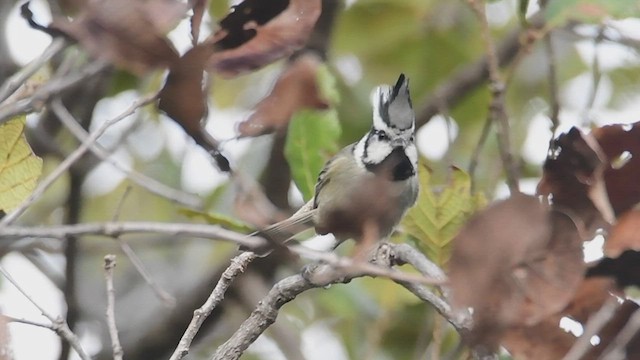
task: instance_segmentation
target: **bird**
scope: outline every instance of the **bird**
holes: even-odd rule
[[[256,234],[267,239],[271,244],[271,248],[281,246],[299,233],[311,227],[320,235],[333,234],[337,241],[334,248],[347,239],[353,239],[358,243],[370,243],[389,237],[408,209],[415,204],[420,189],[417,175],[418,153],[415,141],[415,118],[409,90],[409,80],[404,74],[400,74],[394,86],[380,85],[376,87],[371,96],[373,112],[371,129],[358,141],[347,146],[326,162],[317,179],[314,196],[295,213],[291,217],[262,229]]]

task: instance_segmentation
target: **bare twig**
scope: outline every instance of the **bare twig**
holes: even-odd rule
[[[559,117],[560,107],[558,93],[557,71],[556,70],[555,52],[553,44],[553,33],[549,30],[544,40],[548,60],[549,64],[548,69],[549,96],[550,112],[549,117],[551,121],[551,126],[552,138],[549,140],[552,141],[555,133],[559,125]]]
[[[0,104],[0,125],[13,117],[22,114],[38,111],[43,107],[52,96],[57,96],[62,92],[74,87],[89,78],[108,68],[106,63],[99,61],[94,61],[83,69],[77,73],[71,74],[67,76],[51,80],[37,89],[32,96],[12,102]]]
[[[619,332],[613,341],[609,345],[604,352],[602,356],[602,360],[620,360],[629,359],[626,348],[638,334],[640,327],[640,311],[636,310],[624,326]]]
[[[136,222],[104,222],[102,223],[85,223],[74,225],[65,225],[34,227],[10,226],[0,227],[0,242],[7,241],[12,241],[12,238],[29,237],[55,238],[60,239],[68,235],[99,235],[113,238],[128,233],[150,233],[189,236],[233,242],[248,248],[254,248],[267,245],[266,241],[258,237],[244,235],[213,225],[200,224],[178,223]]]
[[[352,278],[358,276],[379,276],[388,278],[395,281],[429,285],[440,285],[447,281],[443,278],[437,278],[402,272],[383,266],[363,261],[356,258],[342,257],[332,252],[324,252],[313,250],[300,245],[288,247],[291,251],[302,257],[310,260],[319,261],[331,266],[332,270],[331,277],[335,278],[344,277]]]
[[[347,282],[356,277],[377,275],[360,272],[349,272],[334,271],[327,273],[323,283],[310,282],[307,277],[299,274],[290,276],[276,283],[266,296],[259,302],[256,308],[231,337],[231,338],[218,348],[211,360],[231,360],[238,359],[242,354],[276,319],[280,308],[303,292],[310,289],[337,283]],[[423,274],[444,280],[444,275],[442,271],[423,256],[419,256],[417,251],[409,251],[410,246],[387,244],[383,243],[376,249],[374,261],[380,263],[378,253],[386,253],[387,259],[382,261],[382,263],[392,264],[391,257],[404,262],[410,262]],[[438,304],[436,308],[453,324],[462,329],[466,324],[457,320],[451,312],[446,302],[434,295],[427,289],[417,284],[400,282],[403,286],[414,285],[418,296],[425,301]],[[380,268],[381,266],[373,265]]]
[[[50,320],[52,324],[51,327],[57,334],[69,342],[69,343],[78,354],[82,360],[91,360],[90,356],[86,352],[82,347],[78,338],[69,328],[65,320],[61,317],[55,317],[49,313],[31,298],[31,296],[27,294],[25,290],[20,287],[17,283],[6,271],[1,265],[0,267],[0,273],[22,293],[25,298],[30,302],[46,317]]]
[[[142,261],[135,252],[128,242],[120,237],[117,237],[116,239],[121,249],[131,262],[143,279],[150,287],[156,295],[162,302],[166,306],[170,308],[175,306],[176,301],[175,297],[162,288],[153,278],[146,269]]]
[[[107,299],[106,319],[112,344],[113,356],[113,360],[123,360],[123,351],[119,340],[115,317],[115,292],[113,282],[113,270],[116,265],[116,256],[111,254],[104,256],[104,268],[106,285]]]
[[[620,306],[616,298],[612,296],[607,302],[605,302],[597,312],[591,316],[585,327],[582,335],[575,342],[568,353],[564,356],[562,360],[577,360],[582,359],[585,354],[592,349],[590,342],[592,337],[598,333],[611,319],[614,316],[616,309]]]
[[[50,59],[64,49],[67,44],[66,40],[62,38],[56,38],[51,43],[43,52],[40,56],[32,61],[5,81],[0,88],[0,103],[6,100],[23,84]]]
[[[441,107],[452,109],[455,105],[463,100],[476,89],[485,83],[489,75],[488,68],[488,56],[486,55],[476,61],[466,66],[452,75],[437,88],[433,92],[428,98],[420,102],[424,104],[417,113],[416,120],[416,125],[419,127],[427,123],[432,117],[438,113]],[[513,31],[506,35],[504,39],[497,48],[496,54],[499,65],[504,66],[511,63],[521,54],[523,47],[521,40],[523,33],[520,29]],[[531,17],[530,24],[530,29],[538,29],[545,25],[542,14],[537,14]]]
[[[50,330],[55,331],[55,330],[51,324],[48,324],[34,321],[25,319],[17,318],[8,315],[2,314],[0,316],[1,317],[7,322],[11,322],[24,324],[38,327],[45,328]]]
[[[231,360],[238,359],[242,354],[269,326],[275,322],[280,308],[285,304],[289,302],[304,291],[317,287],[309,282],[301,274],[297,274],[288,277],[276,283],[266,296],[259,302],[256,308],[231,337],[231,338],[219,347],[211,359],[214,360]],[[339,276],[331,280],[332,283],[345,279]]]
[[[599,59],[598,48],[600,43],[603,39],[604,34],[605,26],[601,26],[598,32],[598,36],[594,40],[594,50],[592,62],[591,66],[592,74],[592,80],[593,84],[583,111],[583,125],[588,126],[591,122],[591,113],[596,100],[599,87],[602,76],[600,69],[600,63]]]
[[[230,265],[223,273],[219,281],[206,301],[199,309],[195,310],[192,320],[171,357],[170,360],[178,360],[187,355],[192,341],[204,321],[211,313],[216,306],[222,301],[227,290],[235,278],[241,273],[245,271],[249,263],[255,259],[256,255],[251,252],[244,252],[232,259]]]
[[[202,208],[202,202],[199,197],[172,188],[156,180],[134,170],[128,168],[117,161],[111,158],[109,152],[96,142],[89,142],[89,150],[102,160],[110,163],[132,181],[149,192],[186,206],[194,208]],[[74,136],[84,143],[88,140],[89,135],[78,123],[74,117],[62,103],[60,99],[54,99],[51,103],[51,108],[61,121],[70,131]]]
[[[479,163],[480,155],[485,144],[489,136],[491,128],[492,123],[491,119],[487,118],[484,123],[482,131],[480,137],[472,154],[471,157],[468,168],[468,172],[471,180],[471,190],[474,191],[476,183],[475,178],[475,174],[477,167]]]
[[[43,195],[46,190],[76,162],[80,159],[95,141],[105,132],[107,128],[123,119],[133,113],[139,108],[151,102],[156,98],[156,94],[152,94],[144,97],[135,102],[121,114],[114,118],[104,122],[100,127],[90,134],[80,146],[66,158],[44,179],[43,179],[25,201],[12,212],[6,215],[0,222],[0,228],[8,225],[12,223],[34,202]]]
[[[486,16],[484,1],[478,0],[468,0],[480,23],[482,33],[485,43],[489,76],[490,88],[492,95],[492,100],[490,106],[489,116],[497,125],[497,130],[499,149],[506,175],[506,181],[512,194],[519,193],[518,175],[517,164],[513,157],[510,141],[509,133],[510,129],[504,103],[505,89],[505,85],[500,73],[499,63],[495,48]]]
[[[158,284],[149,273],[144,265],[143,261],[138,256],[128,242],[128,241],[119,236],[115,238],[124,254],[126,255],[143,279],[151,288],[156,295],[166,307],[170,308],[174,307],[176,303],[176,299],[169,293],[161,287]],[[131,186],[128,186],[125,190],[116,208],[112,221],[117,221],[122,208],[127,197],[131,190]]]
[[[428,259],[419,251],[407,244],[395,244],[390,246],[389,267],[395,263],[409,263],[426,277],[436,279],[442,282],[446,282],[446,276],[442,269]],[[470,328],[471,324],[471,318],[465,313],[456,314],[447,302],[424,286],[414,282],[396,281],[422,300],[430,304],[448,321],[459,331]],[[440,286],[440,291],[448,298],[448,288]]]

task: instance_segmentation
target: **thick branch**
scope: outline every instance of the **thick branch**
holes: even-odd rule
[[[362,267],[355,269],[358,271],[344,271],[331,265],[322,265],[313,270],[313,274],[299,274],[288,277],[278,282],[258,304],[256,308],[229,340],[219,347],[211,360],[231,360],[238,359],[249,346],[271,325],[275,322],[280,308],[303,292],[310,289],[337,283],[349,282],[353,278],[365,276],[378,276],[377,272],[367,273]],[[407,245],[397,245],[382,243],[376,249],[373,261],[378,264],[382,263],[393,264],[392,258],[413,264],[421,272],[428,276],[434,276],[444,281],[444,273],[434,264]],[[438,311],[446,317],[458,329],[463,329],[467,324],[456,318],[447,303],[418,283],[395,280],[412,291],[420,298],[434,305]],[[322,282],[316,282],[314,278],[322,278]],[[378,269],[382,266],[373,265]],[[315,276],[321,272],[321,276]]]
[[[225,293],[235,278],[241,273],[245,271],[249,263],[255,259],[256,255],[251,252],[244,252],[231,260],[231,264],[223,273],[219,281],[207,300],[199,309],[195,310],[191,322],[180,341],[178,346],[170,358],[170,360],[178,360],[187,355],[191,344],[198,331],[205,320],[224,298]]]
[[[218,348],[211,360],[231,360],[238,359],[242,354],[269,326],[275,322],[280,308],[285,304],[289,302],[304,291],[317,287],[309,282],[301,274],[296,274],[279,281],[259,304],[249,317],[232,336],[231,338]],[[333,279],[336,281],[340,279]]]

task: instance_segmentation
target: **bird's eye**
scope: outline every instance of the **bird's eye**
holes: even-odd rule
[[[386,133],[382,131],[379,131],[375,134],[377,135],[377,139],[381,141],[388,139],[388,138]]]
[[[415,140],[415,135],[411,135],[410,140],[410,142],[414,142]]]

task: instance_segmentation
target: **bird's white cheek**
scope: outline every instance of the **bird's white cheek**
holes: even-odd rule
[[[369,163],[380,163],[391,153],[392,149],[389,143],[383,142],[375,142],[371,143],[367,149],[367,159]]]

